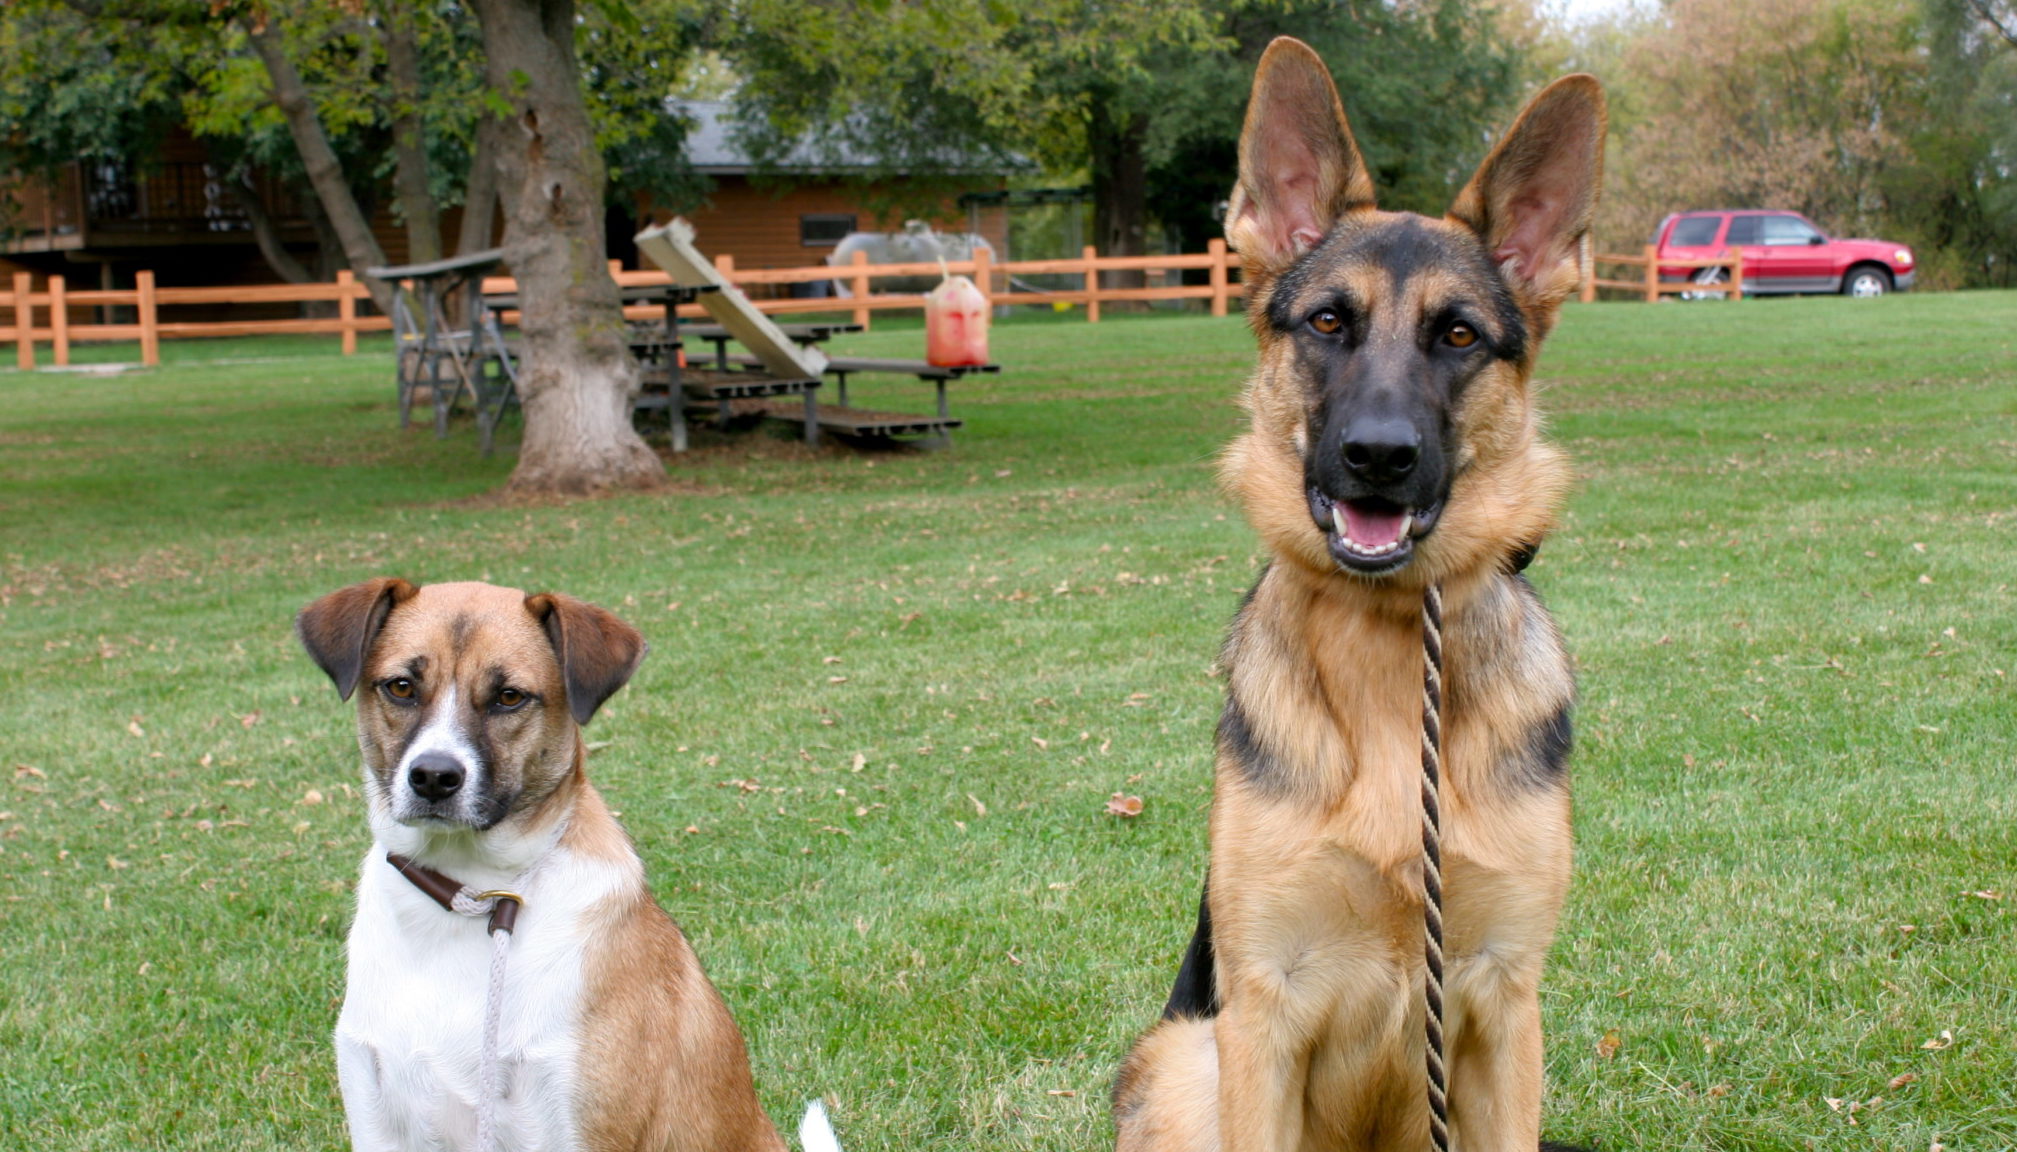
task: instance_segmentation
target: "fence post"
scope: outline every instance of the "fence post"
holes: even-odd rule
[[[870,291],[870,280],[865,270],[869,263],[868,252],[864,249],[855,249],[850,258],[855,271],[850,283],[850,289],[856,301],[853,318],[853,322],[866,331],[870,325],[870,309],[867,304]]]
[[[1228,314],[1228,281],[1226,263],[1227,245],[1222,237],[1213,237],[1208,240],[1207,250],[1210,257],[1209,280],[1211,289],[1210,314],[1220,319]]]
[[[1594,270],[1595,262],[1592,237],[1586,232],[1581,239],[1579,246],[1579,272],[1580,278],[1579,301],[1583,303],[1593,303],[1596,298],[1596,290]]]
[[[974,268],[974,280],[991,314],[994,305],[993,300],[994,295],[992,283],[992,251],[986,248],[975,248],[972,253]]]
[[[50,313],[50,325],[55,365],[60,367],[69,366],[69,344],[67,291],[65,278],[59,275],[49,277],[48,286]]]
[[[33,310],[30,295],[32,284],[32,275],[27,272],[16,272],[13,278],[13,296],[17,351],[17,366],[23,370],[32,370],[35,365]]]
[[[154,367],[159,365],[159,336],[154,273],[150,270],[140,270],[135,275],[142,361],[145,366]]]
[[[1647,303],[1656,303],[1659,298],[1659,285],[1656,246],[1648,244],[1642,248],[1645,264],[1644,283]]]
[[[342,324],[342,354],[347,356],[356,354],[357,344],[355,282],[354,275],[349,268],[337,270],[336,277],[339,318]]]
[[[1731,302],[1741,301],[1742,297],[1743,267],[1743,258],[1742,247],[1736,248],[1731,270],[1730,290],[1726,296]]]
[[[1100,318],[1100,306],[1098,278],[1096,267],[1097,251],[1094,246],[1088,245],[1082,248],[1082,258],[1085,263],[1084,283],[1088,298],[1086,304],[1088,323],[1098,323]]]

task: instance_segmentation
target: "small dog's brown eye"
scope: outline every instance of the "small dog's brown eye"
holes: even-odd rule
[[[1341,316],[1333,310],[1325,309],[1317,312],[1310,318],[1309,323],[1311,327],[1321,334],[1328,335],[1336,334],[1344,325]]]
[[[1466,324],[1459,323],[1452,326],[1444,338],[1446,343],[1453,347],[1461,349],[1470,347],[1477,342],[1478,336],[1475,330]]]
[[[498,694],[497,701],[498,706],[507,710],[516,708],[522,705],[527,699],[526,694],[514,688],[505,688]]]
[[[409,679],[401,677],[386,681],[384,685],[384,691],[390,696],[398,700],[404,701],[413,700],[416,690],[414,683]]]

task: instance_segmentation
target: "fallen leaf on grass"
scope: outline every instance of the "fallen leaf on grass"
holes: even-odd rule
[[[1895,1090],[1914,1082],[1919,1078],[1912,1072],[1904,1072],[1887,1082],[1887,1089]]]
[[[261,711],[255,710],[238,718],[242,727],[249,730],[259,722],[262,716]]]
[[[1927,1040],[1920,1045],[1921,1050],[1943,1050],[1951,1046],[1954,1040],[1951,1030],[1943,1029],[1937,1037]]]
[[[1075,1091],[1071,1090],[1057,1090],[1048,1090],[1047,1094],[1054,1097],[1059,1097],[1074,1098],[1079,1094]]]
[[[47,774],[42,769],[25,763],[18,763],[13,766],[16,779],[26,776],[33,777],[37,779],[47,779]]]
[[[125,729],[132,735],[137,738],[145,738],[145,731],[140,724],[137,717],[130,720]]]
[[[1597,1057],[1604,1060],[1612,1059],[1622,1046],[1622,1039],[1620,1034],[1617,1030],[1613,1029],[1607,1031],[1597,1043],[1595,1049]]]
[[[1137,816],[1142,812],[1144,805],[1142,797],[1115,792],[1111,796],[1105,807],[1106,814],[1129,818]]]
[[[323,804],[325,798],[319,790],[309,789],[302,797],[298,803],[302,805],[311,806]]]
[[[966,797],[971,801],[975,809],[977,817],[985,817],[988,812],[987,806],[975,796],[969,792]]]
[[[1989,889],[1969,891],[1966,895],[1988,901],[1999,901],[2004,898],[2000,890]]]

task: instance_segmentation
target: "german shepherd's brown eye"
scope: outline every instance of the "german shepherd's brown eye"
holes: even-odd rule
[[[1325,309],[1317,312],[1310,317],[1309,322],[1310,326],[1320,334],[1333,335],[1340,331],[1343,326],[1343,319],[1336,311]]]
[[[1470,347],[1478,341],[1478,333],[1467,324],[1459,323],[1452,326],[1445,335],[1444,341],[1452,347],[1461,349]]]
[[[410,679],[403,677],[396,677],[383,682],[381,688],[387,696],[398,702],[413,702],[417,691],[415,684]]]
[[[507,687],[499,692],[496,701],[497,708],[508,711],[518,709],[529,699],[528,695],[514,688]]]

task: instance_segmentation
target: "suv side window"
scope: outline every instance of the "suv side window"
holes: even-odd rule
[[[1681,247],[1707,246],[1713,243],[1721,221],[1717,216],[1683,217],[1674,223],[1667,242],[1672,246]]]
[[[1819,234],[1804,221],[1790,216],[1768,216],[1762,218],[1763,230],[1763,244],[1773,246],[1797,246],[1806,245]]]
[[[1760,243],[1760,224],[1762,217],[1755,215],[1740,215],[1732,217],[1728,231],[1726,243],[1730,245],[1755,245]]]

